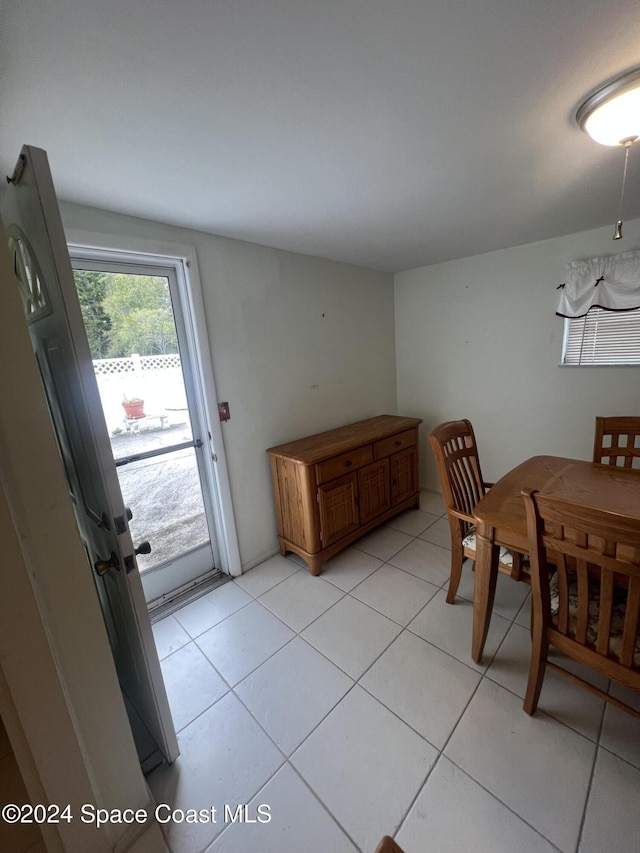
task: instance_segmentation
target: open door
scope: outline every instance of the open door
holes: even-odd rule
[[[179,752],[130,533],[102,409],[46,152],[24,145],[2,203],[2,216],[25,309],[26,320],[39,366],[68,481],[71,500],[88,559],[87,571],[92,571],[141,764],[145,772],[162,761],[173,762]]]

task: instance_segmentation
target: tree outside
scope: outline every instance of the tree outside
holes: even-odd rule
[[[152,355],[178,352],[178,347],[167,279],[161,276],[147,276],[74,270],[74,275],[93,359],[127,357],[135,352],[141,355]]]
[[[107,282],[106,283],[107,274],[80,270],[75,270],[74,276],[84,322],[93,359],[100,359],[108,357],[112,325],[111,320],[105,311],[103,305],[106,294]]]

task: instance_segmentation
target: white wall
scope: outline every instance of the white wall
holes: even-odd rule
[[[559,367],[564,321],[555,315],[558,284],[564,281],[564,264],[570,261],[640,248],[640,220],[624,223],[625,239],[612,243],[612,226],[400,273],[395,276],[395,294],[398,412],[423,418],[422,483],[438,489],[435,466],[425,437],[431,427],[442,421],[469,417],[477,434],[484,477],[492,481],[524,459],[538,453],[591,459],[595,415],[640,414],[640,367],[603,367],[581,368]]]
[[[381,413],[396,413],[396,394],[393,283],[392,275],[92,209],[62,202],[61,210],[65,228],[194,245],[197,254],[218,397],[230,402],[231,420],[222,425],[242,563],[248,567],[278,548],[268,458],[265,451],[270,446]]]

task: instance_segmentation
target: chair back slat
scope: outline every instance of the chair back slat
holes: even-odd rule
[[[600,607],[598,625],[598,631],[596,643],[596,650],[598,654],[606,656],[608,654],[612,615],[614,586],[614,573],[608,569],[603,569],[601,578],[600,597]]]
[[[587,660],[606,674],[608,661],[619,669],[608,671],[609,677],[618,677],[620,665],[640,675],[640,647],[638,633],[640,622],[640,518],[600,510],[565,499],[528,491],[524,495],[529,536],[534,621],[539,620],[553,642],[554,632],[589,651],[580,659]],[[556,614],[542,611],[549,608],[540,592],[549,579],[549,562],[556,563],[558,604]],[[597,619],[589,612],[598,609]],[[568,653],[568,648],[563,640],[562,649]],[[595,657],[601,659],[597,667],[594,661]]]
[[[576,566],[577,586],[577,612],[575,632],[575,638],[577,642],[583,645],[587,643],[587,634],[589,622],[589,575],[586,561],[583,559],[579,559]]]
[[[471,514],[481,496],[477,487],[477,472],[470,459],[466,452],[452,455],[448,458],[448,468],[456,497],[458,510]]]
[[[468,420],[457,420],[443,423],[435,427],[428,436],[433,451],[451,534],[451,570],[446,600],[451,605],[454,601],[461,577],[464,560],[468,557],[475,557],[475,552],[472,546],[465,544],[466,537],[473,525],[473,512],[484,491],[484,487],[473,428]],[[513,569],[519,569],[519,563],[514,560]]]
[[[476,505],[484,493],[483,482],[475,437],[471,423],[467,419],[441,424],[432,431],[429,437],[434,453],[446,507],[471,515]]]
[[[464,559],[475,559],[475,549],[472,539],[466,537],[475,523],[474,515],[476,506],[484,495],[486,487],[482,474],[474,431],[468,419],[444,422],[433,428],[428,437],[433,451],[451,534],[451,572],[446,601],[453,604],[460,580]],[[528,582],[529,575],[523,567],[521,555],[514,553],[504,560],[500,559],[498,566],[500,571],[507,573],[515,580]]]
[[[557,624],[558,629],[561,633],[567,635],[569,628],[569,586],[567,574],[566,556],[562,553],[557,554],[558,561],[557,565],[558,581],[558,592],[559,598]]]
[[[625,666],[630,667],[632,666],[640,617],[640,578],[634,577],[629,579],[629,586],[627,597],[620,663]]]
[[[621,417],[597,417],[595,427],[593,461],[619,467],[640,469],[640,417],[629,416]]]

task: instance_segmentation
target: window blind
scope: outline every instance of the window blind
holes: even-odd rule
[[[640,308],[627,311],[609,311],[594,307],[584,316],[565,320],[565,335],[562,364],[570,365],[617,365],[640,364]]]

